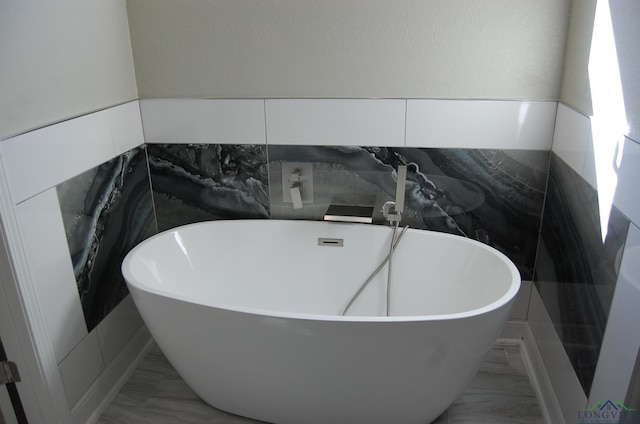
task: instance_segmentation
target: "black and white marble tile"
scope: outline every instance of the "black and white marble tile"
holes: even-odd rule
[[[597,191],[554,153],[552,158],[537,261],[534,279],[536,286],[586,394],[589,395],[610,309],[627,232],[630,223],[615,207],[611,207],[607,228],[602,229]]]
[[[263,218],[321,220],[330,204],[374,206],[374,223],[385,223],[380,210],[385,202],[395,198],[397,163],[408,163],[406,208],[402,223],[413,227],[453,233],[477,239],[494,247],[508,255],[518,267],[523,279],[531,279],[534,262],[550,153],[538,151],[398,148],[343,146],[296,146],[214,145],[163,144],[148,146],[150,170],[159,231],[194,222],[217,219]],[[312,163],[313,169],[313,202],[297,210],[283,200],[282,166],[284,162]]]
[[[149,158],[149,166],[158,226],[160,231],[189,223],[219,219],[269,218],[270,214],[266,151],[265,146],[259,145],[182,144],[152,144],[147,146]]]
[[[395,198],[397,164],[404,163],[408,164],[406,206],[403,223],[414,227],[462,235],[482,241],[507,254],[519,268],[523,279],[531,279],[543,204],[549,156],[549,152],[533,151],[365,147],[296,146],[268,146],[272,218],[321,219],[330,204],[335,203],[369,206],[374,206],[374,222],[384,223],[380,210],[383,203]],[[283,201],[281,168],[283,162],[305,162],[313,164],[314,188],[314,203],[297,210]]]
[[[57,192],[70,253],[87,327],[90,332],[128,293],[120,268],[125,255],[138,243],[156,232],[151,191],[148,175],[145,148],[139,147],[58,185]]]

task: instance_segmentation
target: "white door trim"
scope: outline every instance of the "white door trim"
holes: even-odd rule
[[[65,424],[71,421],[70,412],[57,364],[35,293],[27,264],[15,215],[14,206],[7,181],[0,142],[0,332],[8,357],[19,365],[22,381],[17,386],[30,424]]]

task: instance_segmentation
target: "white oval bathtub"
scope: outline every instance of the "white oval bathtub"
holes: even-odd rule
[[[392,229],[383,226],[301,221],[265,220],[235,220],[193,224],[161,233],[141,243],[126,256],[122,270],[134,301],[159,347],[181,376],[200,397],[213,406],[243,416],[278,424],[335,423],[428,423],[438,417],[467,386],[500,332],[521,282],[518,270],[503,254],[479,242],[452,235],[409,229],[395,251],[392,271],[390,316],[383,316],[386,305],[386,269],[374,279],[345,316],[339,316],[350,299],[388,252]],[[319,244],[318,239],[343,239],[343,246]]]

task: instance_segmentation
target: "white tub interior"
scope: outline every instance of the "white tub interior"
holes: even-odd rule
[[[273,315],[344,319],[337,317],[355,292],[388,253],[391,229],[384,226],[301,221],[244,220],[240,221],[220,221],[190,225],[162,233],[142,243],[126,259],[122,269],[129,284],[135,284],[149,291],[203,305]],[[512,299],[519,287],[520,277],[516,268],[504,255],[480,243],[460,237],[419,230],[408,230],[394,254],[390,320],[420,316],[427,319],[465,317],[496,308]],[[387,272],[385,268],[369,286],[349,312],[349,319],[380,317],[384,315]],[[342,247],[318,246],[318,238],[337,238],[345,240]]]

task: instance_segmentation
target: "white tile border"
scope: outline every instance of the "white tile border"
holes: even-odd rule
[[[531,361],[538,361],[541,369],[545,371],[548,378],[548,381],[538,381],[545,396],[544,390],[552,390],[553,396],[557,402],[557,407],[550,405],[551,412],[555,411],[556,415],[562,416],[567,423],[574,423],[577,419],[578,411],[586,407],[587,400],[577,376],[552,323],[536,287],[532,289],[528,323],[531,334],[528,342],[531,347],[528,352],[540,358],[531,357]],[[533,346],[537,350],[536,354]],[[543,376],[543,380],[547,378]]]
[[[593,142],[593,135],[590,130],[586,148],[584,165],[582,169],[582,177],[595,189],[597,189],[597,177],[596,168],[594,147]]]
[[[182,143],[225,144],[266,144],[264,100],[260,99],[147,99],[139,101],[146,143]]]
[[[144,325],[136,333],[120,353],[104,370],[85,392],[71,410],[72,424],[95,423],[102,413],[141,362],[154,343],[152,337]]]
[[[453,100],[411,99],[407,101],[406,147],[461,148],[551,150],[552,140],[555,121],[557,102],[482,100]]]
[[[640,302],[640,230],[635,225],[631,225],[628,232],[622,260],[606,328],[590,395],[589,406],[600,399],[621,400],[625,398],[634,367],[638,350],[640,346],[640,334],[637,330],[638,316],[637,306]]]
[[[15,206],[16,217],[33,287],[35,291],[40,312],[44,320],[57,363],[61,362],[72,349],[86,336],[87,332],[64,228],[56,191],[52,188]]]
[[[588,147],[591,134],[591,123],[588,117],[560,103],[557,111],[552,150],[579,174],[583,174]]]
[[[144,323],[136,308],[130,295],[128,295],[97,325],[96,330],[102,353],[106,367],[110,364],[125,347],[138,330],[144,325]]]
[[[7,139],[0,143],[0,153],[5,165],[5,171],[12,195],[13,204],[17,204],[66,180],[115,157],[125,149],[134,147],[143,143],[138,100],[56,124]]]
[[[70,408],[79,400],[94,381],[105,369],[96,332],[92,331],[75,347],[59,365],[60,374],[61,374]]]
[[[546,424],[565,424],[566,422],[562,413],[562,410],[557,398],[552,384],[539,351],[537,347],[535,339],[528,324],[524,323],[523,328],[523,335],[521,343],[521,354],[531,382],[534,391],[538,400],[544,420]]]
[[[640,182],[640,144],[626,137],[624,143],[622,159],[619,167],[617,170],[617,183],[615,195],[613,201],[615,206],[628,218],[637,225],[640,225],[640,192],[637,187]]]
[[[117,156],[141,145],[145,143],[140,110],[140,105],[138,101],[134,101],[117,107],[111,108],[107,110],[108,114],[107,116],[114,146],[114,155]]]
[[[405,118],[406,100],[402,99],[266,99],[265,105],[267,136],[267,144],[284,145],[328,145],[351,146],[405,146]]]
[[[521,285],[514,302],[508,319],[516,321],[526,320],[529,305],[532,282],[525,280],[526,281],[521,281]]]
[[[296,145],[363,146],[510,149],[551,150],[557,103],[550,101],[406,99],[339,99],[296,98],[268,99],[144,99],[140,101],[146,143],[217,143]]]

